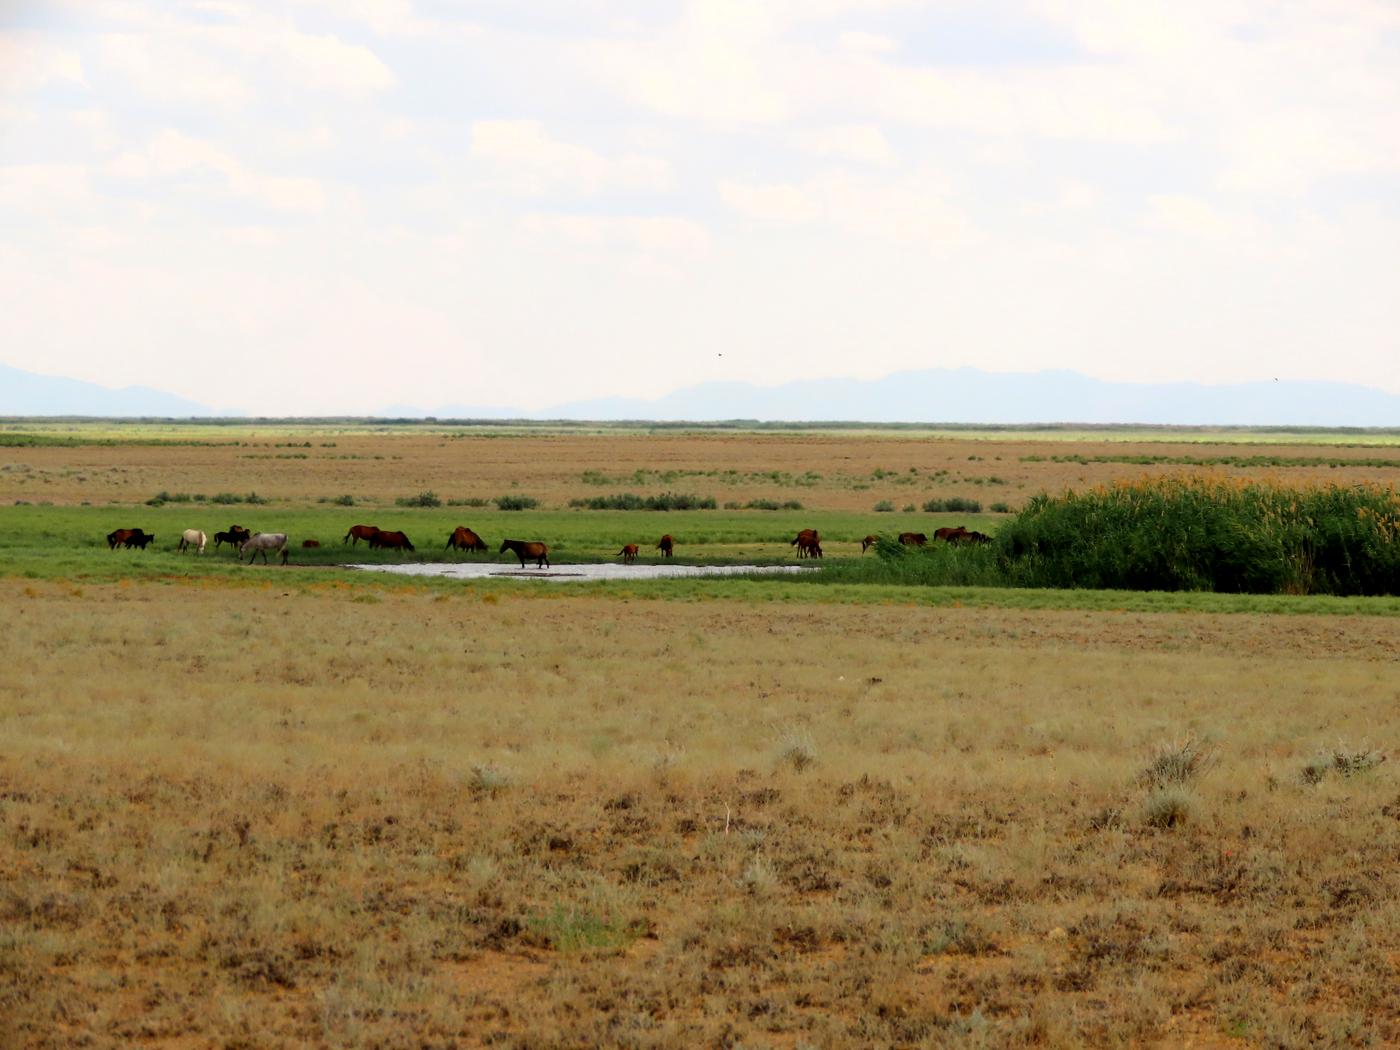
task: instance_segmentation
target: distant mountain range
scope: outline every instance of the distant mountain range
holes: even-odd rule
[[[1048,423],[1329,427],[1400,427],[1400,396],[1357,384],[1292,380],[1213,385],[1194,383],[1124,383],[1094,379],[1075,372],[994,373],[972,368],[903,371],[875,380],[835,379],[802,380],[770,387],[738,382],[712,382],[684,388],[656,399],[612,398],[570,402],[532,413],[507,407],[448,404],[429,409],[399,405],[386,406],[379,415],[386,418],[713,421],[728,420],[993,424]],[[175,395],[145,387],[110,388],[69,378],[43,376],[0,364],[0,415],[47,416],[55,415],[184,417],[229,415]]]
[[[391,417],[482,418],[693,421],[735,420],[1017,424],[1022,423],[1364,427],[1400,427],[1400,396],[1357,384],[1293,380],[1214,385],[1194,383],[1128,383],[1099,380],[1073,372],[995,373],[969,368],[905,371],[874,380],[834,379],[804,380],[768,387],[745,383],[706,383],[682,389],[656,399],[610,398],[567,403],[539,412],[449,404],[428,412],[397,406],[385,411]]]
[[[0,415],[15,416],[185,417],[218,415],[207,406],[152,388],[133,386],[116,389],[76,379],[36,374],[0,364]]]

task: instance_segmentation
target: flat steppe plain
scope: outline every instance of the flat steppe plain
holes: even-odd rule
[[[643,469],[606,435],[552,483],[516,450],[449,485],[417,461],[437,437],[381,435],[375,475],[354,486],[295,460],[238,460],[240,446],[0,447],[0,482],[49,490],[3,489],[0,530],[0,1046],[117,1046],[1387,1046],[1400,1038],[1400,788],[1391,759],[1400,726],[1400,624],[1388,599],[1334,606],[1307,600],[1241,598],[1187,595],[1147,612],[1131,595],[993,596],[746,580],[563,589],[511,581],[447,583],[106,549],[99,531],[136,514],[227,518],[284,514],[332,532],[363,512],[315,502],[347,490],[388,514],[393,496],[430,487],[444,496],[505,494],[510,476],[548,508],[501,518],[531,526],[577,519],[577,551],[603,557],[614,524],[656,533],[665,513],[609,518],[559,509],[571,496],[662,487],[582,484],[582,472]],[[889,522],[863,501],[899,497],[829,482],[775,487],[854,534]],[[764,511],[717,512],[735,532],[715,553],[760,547],[791,522]],[[143,505],[151,490],[259,491],[269,506]],[[959,455],[1008,456],[1006,442],[950,452],[933,437],[907,443],[920,476]],[[106,491],[72,479],[106,455],[151,461]],[[864,476],[899,465],[882,436],[843,435]],[[1089,455],[1080,443],[1028,442],[1026,455]],[[1027,461],[1022,468],[1105,470],[1136,464]],[[266,462],[308,472],[275,484],[247,470]],[[1363,450],[1291,445],[1278,455],[1324,458]],[[186,465],[161,458],[218,453],[232,465]],[[663,487],[730,498],[705,478]],[[903,484],[919,502],[941,491]],[[1391,467],[1353,468],[1383,482]]]

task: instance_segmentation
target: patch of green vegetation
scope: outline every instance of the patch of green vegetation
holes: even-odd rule
[[[642,496],[632,493],[621,493],[613,495],[570,499],[569,506],[576,509],[603,510],[687,511],[692,510],[712,510],[717,508],[715,497],[705,497],[688,494],[667,492],[658,495]]]

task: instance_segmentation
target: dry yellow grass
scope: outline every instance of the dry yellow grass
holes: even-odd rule
[[[1309,763],[1323,748],[1393,745],[1400,723],[1395,621],[611,601],[558,595],[438,597],[410,590],[243,588],[161,584],[85,587],[0,580],[0,1042],[5,1045],[324,1046],[1378,1045],[1400,1041],[1400,806],[1392,763],[1352,776]],[[1184,784],[1149,784],[1140,776],[1160,743],[1205,740],[1215,766]]]
[[[139,502],[159,492],[255,492],[275,500],[300,503],[349,493],[364,502],[385,503],[429,489],[446,498],[488,498],[513,493],[532,495],[548,507],[565,506],[569,499],[623,491],[651,494],[670,489],[744,503],[754,499],[795,500],[823,510],[869,511],[878,500],[903,505],[956,496],[1019,506],[1032,493],[1182,470],[1181,465],[1050,461],[1051,456],[1299,457],[1341,461],[1400,458],[1393,450],[1329,445],[1037,440],[1019,437],[996,440],[866,433],[794,434],[728,433],[451,435],[392,431],[383,433],[265,434],[224,445],[25,447],[0,449],[0,501]],[[1218,466],[1199,469],[1222,476],[1277,477],[1309,481],[1392,483],[1400,471],[1359,462],[1357,466]],[[233,441],[216,430],[189,431],[200,440]],[[609,479],[603,484],[584,481],[589,473]]]

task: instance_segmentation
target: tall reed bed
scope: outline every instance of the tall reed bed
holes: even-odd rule
[[[1209,590],[1227,592],[1355,595],[1396,593],[1400,586],[1400,497],[1392,487],[1373,484],[1289,486],[1247,480],[1178,476],[1100,486],[1084,492],[1037,496],[997,534],[998,560],[1012,582],[1025,586],[1119,588],[1149,590]]]

